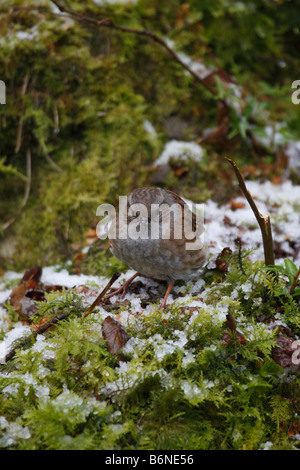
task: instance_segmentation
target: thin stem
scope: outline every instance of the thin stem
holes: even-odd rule
[[[275,264],[274,255],[272,233],[270,219],[270,215],[263,216],[259,211],[253,199],[246,186],[243,178],[235,162],[229,158],[225,157],[229,162],[232,166],[238,179],[239,185],[249,204],[256,218],[258,223],[261,230],[263,242],[265,262],[266,266]]]
[[[291,295],[292,295],[295,289],[295,288],[297,285],[300,274],[300,267],[297,273],[294,277],[294,279],[291,287],[289,292],[290,294]]]
[[[10,227],[15,221],[22,210],[23,210],[27,203],[29,196],[31,188],[31,153],[30,149],[27,149],[26,154],[26,160],[27,176],[25,189],[23,199],[19,209],[16,215],[12,217],[2,225],[1,229],[4,231]]]
[[[28,200],[30,194],[31,186],[31,172],[32,174],[31,165],[31,152],[29,148],[28,148],[26,152],[26,159],[27,177],[26,186],[23,200],[21,206],[21,208],[24,208]]]
[[[112,277],[108,284],[106,286],[98,296],[92,304],[84,313],[84,317],[85,317],[91,313],[94,309],[100,302],[112,285],[120,275],[120,273],[115,273]]]
[[[51,0],[54,5],[58,8],[60,12],[55,12],[43,7],[26,7],[20,6],[12,7],[16,10],[34,10],[55,16],[75,19],[78,21],[92,24],[99,26],[117,30],[121,32],[128,33],[149,38],[154,42],[163,47],[173,59],[192,75],[196,81],[206,88],[211,94],[215,94],[213,88],[190,67],[183,61],[180,58],[172,48],[159,36],[150,30],[145,30],[132,28],[116,24],[109,18],[98,20],[90,16],[80,14],[69,8],[64,7],[61,3],[55,0]],[[221,100],[225,106],[227,106],[224,100]]]

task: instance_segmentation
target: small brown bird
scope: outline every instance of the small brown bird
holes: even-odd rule
[[[176,280],[183,279],[196,272],[205,262],[207,258],[207,251],[201,238],[204,231],[203,223],[199,221],[195,214],[179,196],[171,191],[155,187],[142,187],[132,191],[125,200],[124,204],[121,204],[109,230],[109,237],[111,244],[111,251],[115,256],[137,272],[134,276],[124,283],[122,287],[107,295],[106,298],[121,293],[125,294],[129,285],[136,276],[140,275],[157,280],[164,280],[168,282],[168,287],[160,308],[165,308],[167,299]]]

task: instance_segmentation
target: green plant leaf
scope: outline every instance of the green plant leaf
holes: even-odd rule
[[[298,288],[295,288],[294,292],[292,293],[292,297],[295,297],[300,296],[300,287],[296,287]]]
[[[298,269],[297,267],[292,260],[288,259],[285,259],[284,262],[286,269],[287,276],[289,274],[291,274],[292,276],[296,276],[298,271]]]
[[[279,272],[283,274],[286,274],[285,269],[284,270],[283,266],[271,265],[269,266],[263,266],[262,269],[266,271]]]

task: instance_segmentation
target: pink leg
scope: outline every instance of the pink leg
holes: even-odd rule
[[[140,275],[139,273],[135,273],[132,277],[127,280],[121,287],[115,290],[104,297],[104,299],[107,299],[115,295],[117,295],[121,293],[122,291],[122,295],[121,297],[122,299],[125,295],[131,282],[138,276]]]
[[[166,302],[169,295],[174,285],[174,282],[170,282],[168,285],[167,290],[163,299],[162,303],[160,307],[160,310],[163,310],[166,306]]]

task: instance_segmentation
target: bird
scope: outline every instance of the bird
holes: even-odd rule
[[[204,225],[181,197],[172,191],[154,186],[149,186],[134,189],[127,197],[123,198],[110,227],[108,233],[110,244],[110,249],[113,255],[137,272],[118,289],[108,294],[106,298],[122,293],[124,297],[130,284],[138,275],[167,283],[167,289],[162,301],[160,309],[166,308],[167,300],[176,280],[183,280],[195,273],[204,265],[207,258],[207,248],[203,243]]]

